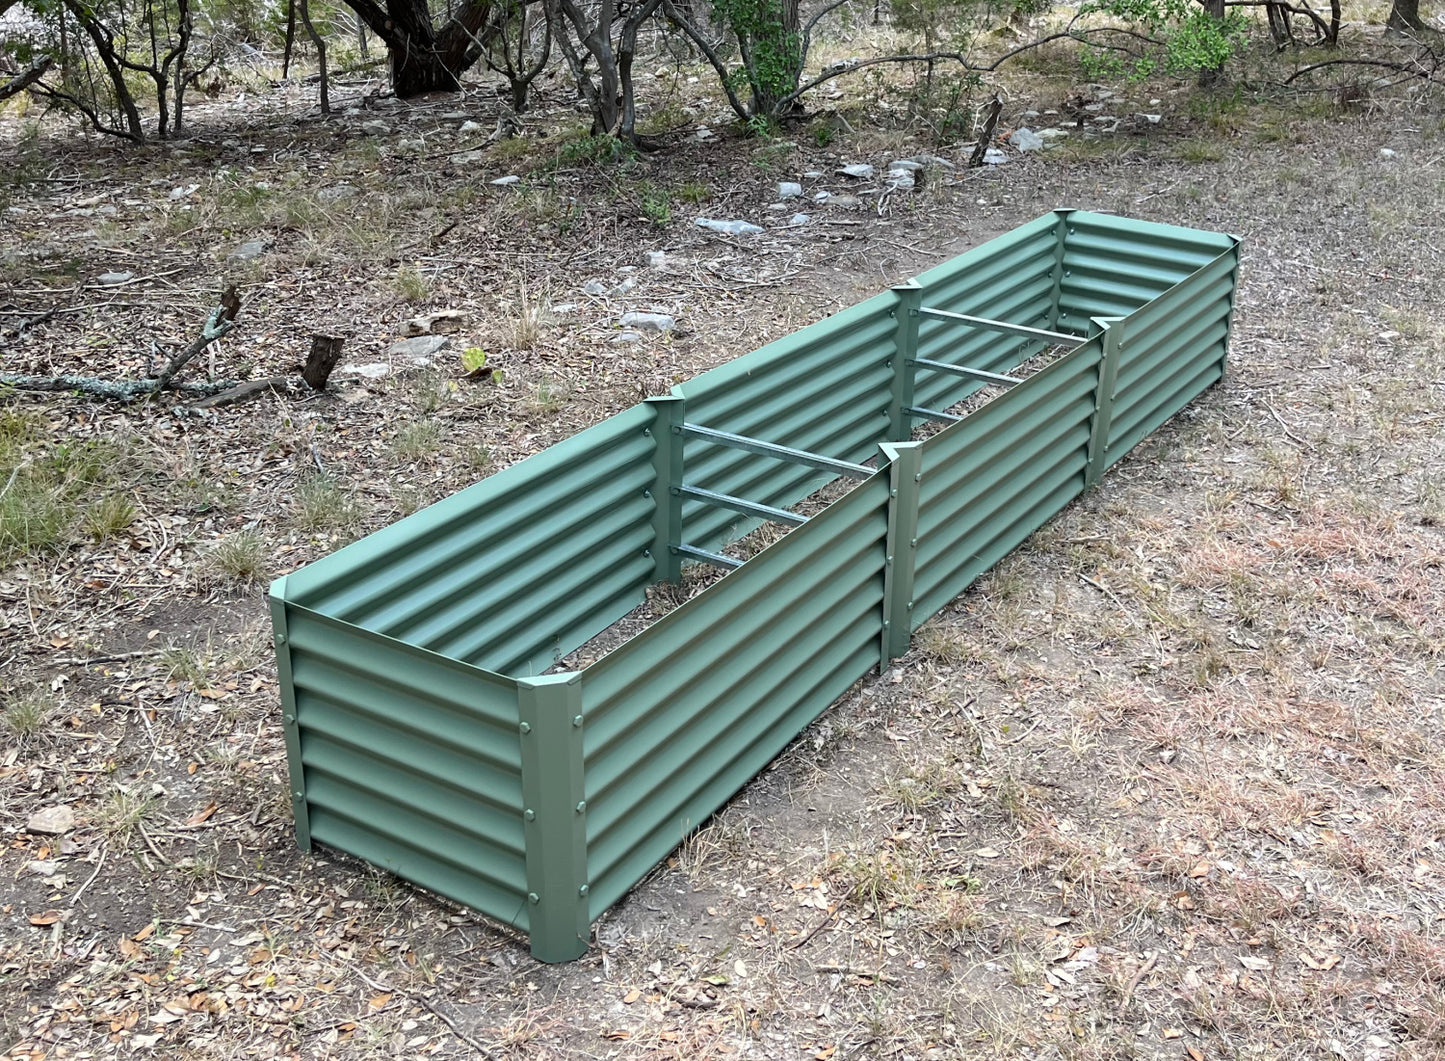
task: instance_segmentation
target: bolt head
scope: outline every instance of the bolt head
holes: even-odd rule
[[[530,892],[527,897],[529,902],[534,905],[540,903],[540,896],[534,892]]]
[[[585,801],[580,801],[576,806],[576,811],[579,815],[585,813],[587,805]]]
[[[529,808],[524,811],[524,816],[527,821],[533,821],[536,817],[535,811]]]
[[[586,897],[589,892],[589,885],[584,884],[579,887],[578,893],[580,897]]]
[[[574,727],[580,728],[583,724],[584,720],[584,715],[579,714],[574,716],[573,723]]]
[[[531,727],[529,723],[525,722],[521,722],[519,726],[520,733],[524,735],[530,733]]]

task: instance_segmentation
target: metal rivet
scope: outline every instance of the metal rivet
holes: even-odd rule
[[[917,473],[914,477],[915,482],[921,482],[922,477],[921,473]]]
[[[910,600],[906,606],[908,610],[913,610],[915,602]]]
[[[651,437],[652,433],[650,429],[644,429],[643,432],[644,437]]]
[[[578,891],[579,897],[586,897],[589,892],[589,886],[585,884],[579,887]]]
[[[526,722],[521,722],[519,728],[520,732],[524,735],[530,733],[531,729],[530,724]]]
[[[651,498],[652,494],[650,490],[646,489],[642,490],[642,495],[645,498]]]
[[[535,820],[536,815],[533,809],[528,808],[524,810],[524,818],[529,821]]]
[[[297,800],[304,800],[304,791],[298,790],[293,792],[293,798]]]
[[[890,490],[890,498],[897,498],[897,491],[897,489]]]
[[[888,629],[891,625],[889,621],[885,620],[883,623],[883,628]]]
[[[287,714],[283,716],[285,724],[292,725],[296,723],[296,716],[293,714]]]
[[[587,804],[585,800],[583,801],[579,801],[576,807],[576,812],[579,814],[585,813]]]
[[[528,895],[528,901],[532,904],[538,904],[540,901],[540,896],[534,892],[530,892]]]
[[[1065,274],[1064,275],[1069,278],[1072,274],[1071,270],[1065,270]]]
[[[915,538],[910,539],[910,547],[917,547],[918,540],[915,536]]]
[[[287,643],[287,635],[283,633],[278,633],[275,638],[277,645],[283,645]]]
[[[583,725],[584,719],[583,715],[579,714],[574,716],[573,723],[574,727],[580,727]]]
[[[894,562],[894,556],[888,555],[886,558],[886,563],[890,564]]]

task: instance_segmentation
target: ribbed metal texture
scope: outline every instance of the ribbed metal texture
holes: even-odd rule
[[[299,842],[333,845],[529,932],[538,957],[563,961],[585,950],[588,927],[858,678],[907,649],[907,634],[1089,486],[1133,445],[1222,375],[1239,262],[1232,237],[1061,210],[884,293],[637,406],[276,583],[271,592],[284,725]],[[676,574],[682,546],[711,549],[751,527],[761,505],[788,507],[832,477],[803,463],[820,457],[879,469],[824,467],[867,476],[859,486],[639,635],[577,674],[542,675],[548,667],[641,602],[650,583]],[[1083,336],[1069,352],[1021,382],[972,379],[915,363],[928,360],[1004,376],[1050,341],[1027,330]],[[941,412],[986,385],[998,389],[994,399],[919,445],[905,442],[909,407]],[[929,309],[1003,323],[929,317]]]
[[[889,493],[887,473],[880,473],[636,638],[582,672],[588,863],[593,917],[602,912],[764,766],[851,684],[877,664]]]
[[[924,444],[915,581],[914,627],[935,613],[1082,491],[1103,347],[1096,337]]]
[[[344,621],[500,673],[535,675],[641,602],[654,565],[643,551],[652,544],[653,483],[651,411],[639,405],[351,545],[292,576],[294,600]]]
[[[311,837],[404,876],[503,921],[525,927],[526,883],[520,753],[517,736],[517,684],[291,605],[287,617],[289,651]]]

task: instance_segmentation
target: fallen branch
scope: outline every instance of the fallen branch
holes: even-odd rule
[[[10,98],[37,82],[49,71],[54,61],[51,56],[45,56],[34,64],[27,70],[15,76],[11,80],[0,86],[0,101]]]
[[[241,304],[234,285],[225,290],[218,305],[212,309],[198,336],[174,356],[155,377],[141,380],[112,380],[96,377],[67,375],[57,376],[39,376],[0,372],[0,384],[21,390],[45,392],[73,391],[111,400],[124,401],[170,389],[189,394],[212,395],[235,386],[234,381],[214,381],[203,383],[175,383],[173,378],[202,351],[232,330]]]

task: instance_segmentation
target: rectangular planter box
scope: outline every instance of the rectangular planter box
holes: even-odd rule
[[[528,933],[538,959],[565,961],[585,952],[589,926],[858,679],[906,651],[911,632],[1099,478],[1110,465],[1223,374],[1238,268],[1236,238],[1078,211],[1055,211],[910,281],[674,388],[275,582],[271,598],[297,838],[350,853]],[[545,674],[556,662],[644,601],[647,588],[697,559],[733,568],[715,584],[581,671]],[[764,519],[800,523],[785,509],[842,475],[858,484],[742,565],[718,552]],[[1020,382],[1009,371],[1051,347],[1068,351]],[[986,386],[998,395],[962,418],[944,412]],[[925,420],[948,425],[920,443],[908,439]]]

